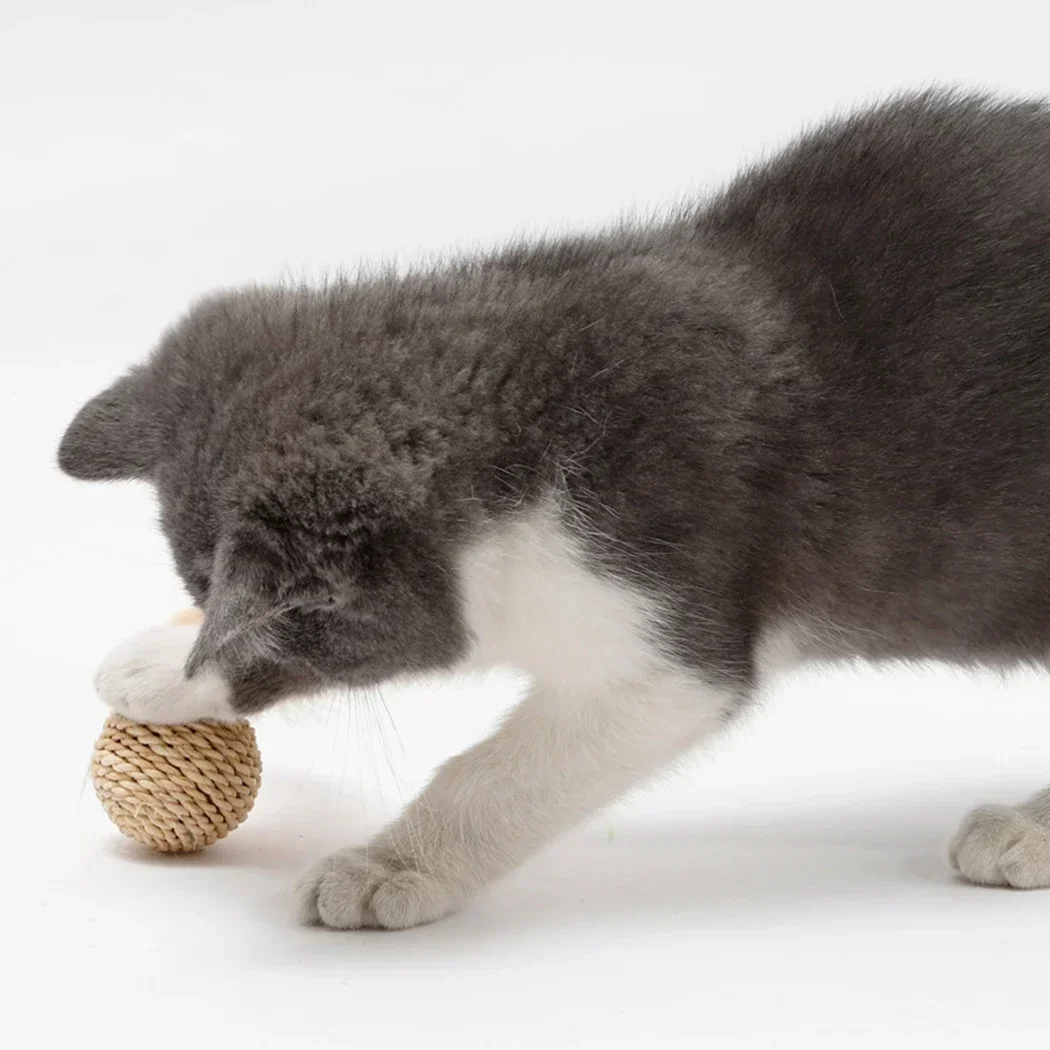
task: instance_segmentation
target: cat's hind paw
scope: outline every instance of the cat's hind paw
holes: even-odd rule
[[[962,877],[977,884],[1030,889],[1050,886],[1050,828],[1038,822],[1021,809],[1004,806],[983,806],[974,810],[964,819],[950,845],[949,854],[952,866]]]

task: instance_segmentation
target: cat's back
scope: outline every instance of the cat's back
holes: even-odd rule
[[[1001,100],[977,94],[930,92],[906,96],[810,131],[769,162],[757,165],[735,181],[700,221],[710,235],[727,239],[751,257],[791,299],[808,326],[886,349],[926,329],[935,319],[938,333],[948,338],[958,332],[1008,339],[1014,326],[1050,323],[1050,108],[1039,102]]]
[[[921,655],[1044,653],[1050,604],[1044,581],[1050,569],[1050,249],[1050,112],[1044,104],[940,93],[900,99],[817,130],[733,183],[698,222],[707,236],[746,259],[777,288],[796,322],[793,334],[809,383],[784,460],[777,512],[778,604],[800,618],[813,611],[851,636],[854,649]]]

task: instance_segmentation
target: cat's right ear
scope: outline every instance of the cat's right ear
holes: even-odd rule
[[[158,418],[147,389],[148,372],[141,367],[130,372],[83,406],[67,429],[60,443],[57,458],[59,468],[72,477],[85,480],[145,479],[151,475],[161,455],[163,440]]]

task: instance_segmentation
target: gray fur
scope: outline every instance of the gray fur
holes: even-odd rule
[[[330,682],[359,685],[453,665],[468,647],[454,573],[455,555],[485,527],[555,491],[593,566],[647,589],[672,614],[662,643],[682,663],[746,695],[761,632],[779,621],[834,625],[812,640],[822,651],[1002,664],[1046,658],[1050,632],[1050,112],[1043,104],[926,93],[822,127],[696,208],[658,224],[509,249],[406,277],[382,276],[318,288],[241,290],[204,300],[168,333],[145,365],[85,406],[61,442],[59,465],[81,478],[147,477],[155,484],[178,570],[209,616],[191,666],[215,660],[234,683],[234,705],[243,712]]]

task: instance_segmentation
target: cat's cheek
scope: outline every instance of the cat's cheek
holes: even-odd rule
[[[228,681],[216,670],[208,666],[188,680],[183,670],[198,631],[197,626],[167,625],[151,628],[127,639],[113,649],[96,671],[94,683],[97,694],[113,711],[135,721],[158,723],[179,723],[207,719],[222,721],[236,720],[238,716],[231,703],[231,692]]]

